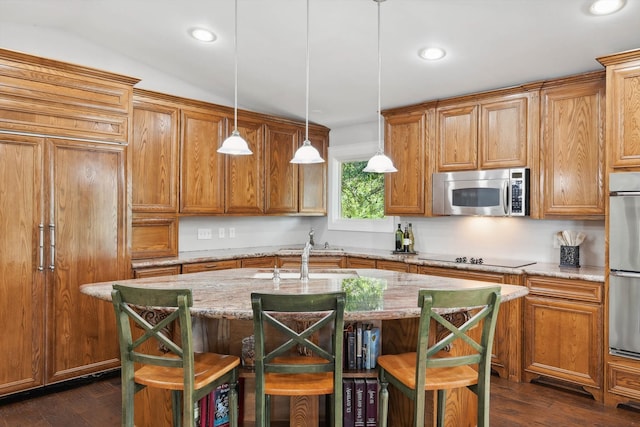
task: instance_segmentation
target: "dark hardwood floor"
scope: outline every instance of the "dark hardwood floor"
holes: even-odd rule
[[[640,426],[640,413],[632,409],[610,408],[602,405],[585,396],[547,386],[536,384],[509,382],[494,376],[492,380],[491,409],[491,427],[545,426],[564,427],[590,426],[613,427]],[[118,426],[120,422],[120,377],[108,377],[83,385],[40,396],[17,399],[0,399],[0,427],[111,427]]]

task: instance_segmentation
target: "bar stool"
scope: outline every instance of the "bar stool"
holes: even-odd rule
[[[229,396],[230,426],[237,427],[238,418],[237,389],[239,358],[235,356],[210,353],[193,353],[191,319],[189,309],[193,303],[191,291],[187,289],[163,289],[141,288],[114,285],[111,295],[115,312],[120,345],[122,388],[122,427],[134,427],[134,394],[146,387],[152,387],[172,390],[173,426],[179,426],[194,427],[194,405],[218,386],[226,383],[230,385]],[[176,309],[156,324],[149,323],[134,309],[142,307]],[[150,340],[156,341],[170,351],[170,355],[162,356],[147,353],[140,345]],[[163,328],[173,323],[176,319],[180,330],[180,344],[176,343],[162,332]],[[133,339],[132,324],[138,325],[144,332],[140,338]],[[142,364],[137,369],[133,364]]]
[[[446,390],[466,386],[478,396],[477,423],[478,427],[489,426],[489,410],[491,349],[493,341],[497,316],[501,299],[499,285],[484,288],[461,290],[420,290],[418,303],[421,308],[418,333],[417,352],[383,355],[377,358],[381,388],[380,393],[380,427],[386,427],[388,410],[388,383],[414,401],[414,426],[423,426],[425,414],[425,390],[437,390],[437,426],[444,426],[446,399]],[[445,308],[449,312],[470,310],[473,314],[458,328],[435,310]],[[430,331],[432,318],[445,333],[437,336],[445,336],[430,346]],[[452,345],[460,345],[468,355],[448,355],[447,350]],[[470,330],[482,322],[481,338],[477,340],[469,334]]]
[[[262,427],[270,425],[270,396],[303,396],[328,395],[330,407],[327,418],[332,426],[341,427],[343,422],[342,415],[342,332],[344,325],[345,292],[332,292],[330,293],[292,295],[251,293],[253,314],[255,345],[256,402],[256,426]],[[299,333],[286,324],[287,319],[295,322],[290,313],[304,313],[305,325]],[[326,343],[314,342],[322,330],[331,338]],[[264,334],[268,327],[269,334]],[[274,350],[267,351],[267,347]]]

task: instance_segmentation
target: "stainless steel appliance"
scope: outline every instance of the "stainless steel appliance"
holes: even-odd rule
[[[516,268],[534,264],[537,262],[533,261],[493,258],[481,257],[471,257],[454,255],[436,254],[424,254],[419,257],[421,259],[433,261],[447,262],[461,264],[471,264],[492,266],[512,268]]]
[[[514,168],[477,171],[433,173],[433,213],[437,215],[469,215],[492,216],[522,216],[529,215],[529,168]]]
[[[610,174],[609,259],[609,339],[610,353],[633,358],[640,359],[640,173],[630,172]]]

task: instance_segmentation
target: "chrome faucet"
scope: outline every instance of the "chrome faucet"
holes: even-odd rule
[[[309,278],[309,256],[311,248],[311,243],[307,242],[302,252],[302,255],[300,271],[300,280],[304,283],[308,282]]]
[[[313,228],[311,228],[309,234],[309,242],[308,242],[312,248],[315,245],[314,240],[314,233],[315,233]]]

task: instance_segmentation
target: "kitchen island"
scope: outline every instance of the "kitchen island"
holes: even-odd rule
[[[80,292],[104,300],[110,300],[112,284],[165,288],[187,288],[192,290],[194,303],[191,311],[196,320],[195,324],[201,328],[203,350],[236,354],[240,355],[240,338],[252,334],[250,293],[263,292],[292,294],[307,293],[316,293],[341,290],[343,279],[358,277],[372,278],[378,284],[380,292],[374,293],[375,298],[345,313],[345,321],[378,321],[382,327],[382,353],[394,353],[414,350],[417,322],[420,312],[417,305],[419,289],[466,289],[490,286],[487,282],[372,269],[327,269],[311,271],[308,283],[301,282],[296,270],[280,270],[280,281],[274,281],[272,269],[235,269],[117,281],[83,285]],[[450,393],[449,399],[457,402],[447,406],[447,416],[456,420],[456,425],[472,425],[473,421],[467,419],[474,412],[475,396],[466,390]],[[410,402],[399,400],[394,404],[392,395],[390,418],[394,420],[393,425],[406,425]],[[245,380],[245,421],[249,421],[253,414],[253,404],[252,373],[243,373]],[[501,285],[503,302],[525,296],[528,292],[526,287],[513,285]],[[289,411],[298,413],[303,412],[311,414],[308,418],[316,418],[317,408],[299,408],[300,402],[292,402]],[[304,321],[304,314],[296,320]],[[362,374],[375,376],[375,372]]]

